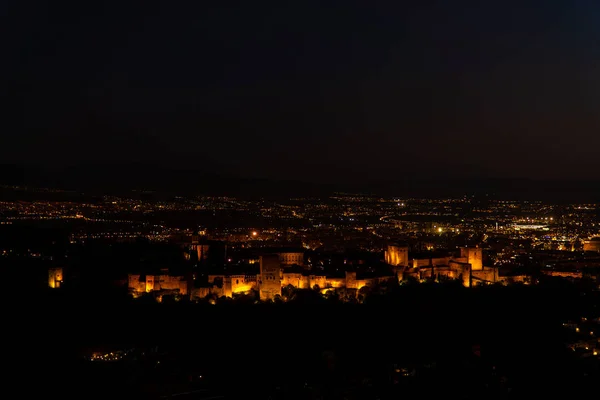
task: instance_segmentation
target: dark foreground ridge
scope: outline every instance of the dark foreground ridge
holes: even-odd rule
[[[14,339],[19,353],[17,373],[31,395],[37,390],[59,396],[153,398],[181,392],[230,398],[314,398],[316,392],[325,398],[365,398],[376,394],[381,398],[431,398],[443,395],[453,398],[533,398],[560,393],[574,396],[586,393],[596,376],[584,376],[564,344],[566,338],[561,323],[572,316],[568,310],[590,311],[598,299],[583,299],[574,287],[491,287],[467,289],[453,285],[421,284],[373,298],[365,304],[341,304],[337,303],[301,304],[291,302],[279,304],[144,304],[122,300],[76,299],[64,294],[25,302],[19,312],[12,310],[15,324],[29,334]],[[92,354],[106,354],[126,349],[135,355],[116,362],[88,361]]]

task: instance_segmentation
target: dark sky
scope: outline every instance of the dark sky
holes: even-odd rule
[[[600,6],[594,1],[458,1],[395,1],[193,2],[67,2],[22,0],[1,2],[2,61],[0,66],[3,103],[0,154],[3,163],[63,164],[152,162],[160,165],[203,168],[215,172],[234,172],[245,176],[343,182],[404,177],[444,177],[595,178],[600,168],[599,100]]]

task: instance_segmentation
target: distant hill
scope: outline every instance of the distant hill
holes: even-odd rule
[[[90,165],[63,167],[0,165],[0,185],[25,185],[35,187],[80,191],[91,195],[132,193],[130,191],[151,191],[174,195],[223,195],[253,198],[258,197],[272,198],[302,196],[327,196],[335,192],[365,193],[384,196],[415,197],[461,197],[465,195],[474,195],[479,197],[566,202],[600,202],[600,181],[538,181],[523,179],[413,179],[401,177],[394,181],[373,179],[369,182],[359,182],[341,185],[316,183],[288,180],[274,180],[222,174],[201,170],[169,168],[148,164]]]
[[[217,174],[200,170],[188,170],[164,168],[141,164],[129,165],[90,165],[64,168],[6,165],[0,166],[0,184],[79,191],[94,195],[107,194],[119,195],[136,191],[146,191],[177,195],[200,195],[262,197],[316,196],[327,195],[335,191],[334,186],[294,181],[278,181],[256,178],[246,178],[223,174]]]

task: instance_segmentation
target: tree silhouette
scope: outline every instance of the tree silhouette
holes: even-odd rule
[[[296,290],[292,299],[290,303],[301,304],[322,304],[325,300],[323,296],[318,292],[314,290],[304,290]]]
[[[138,299],[137,298],[138,303],[143,304],[156,304],[156,300],[154,296],[150,293],[142,293]]]
[[[282,292],[281,297],[286,300],[290,300],[294,295],[294,293],[296,289],[293,285],[290,284],[282,288]]]

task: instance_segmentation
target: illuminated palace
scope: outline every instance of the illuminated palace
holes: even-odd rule
[[[583,249],[584,251],[599,252],[600,252],[600,237],[595,237],[591,239],[584,242]]]
[[[156,275],[128,274],[128,289],[135,296],[145,293],[153,292],[159,296],[166,294],[177,294],[194,298],[203,298],[210,295],[231,297],[235,294],[247,293],[253,290],[258,291],[262,300],[269,300],[281,295],[282,288],[289,286],[300,289],[318,289],[323,292],[333,289],[339,289],[358,290],[363,287],[373,285],[379,282],[391,279],[396,279],[394,275],[364,279],[358,276],[356,272],[347,271],[343,277],[332,277],[310,271],[308,267],[304,265],[304,251],[300,249],[280,249],[276,252],[270,253],[276,249],[268,249],[266,254],[260,255],[258,259],[250,258],[246,260],[249,264],[259,263],[259,269],[258,274],[238,274],[224,273],[208,275],[208,283],[207,287],[196,288],[192,283],[192,279],[184,276],[169,276],[167,269]],[[204,253],[208,250],[197,246],[194,250]]]
[[[170,293],[176,293],[184,296],[190,294],[190,280],[185,278],[184,276],[173,276],[169,275],[168,270],[164,268],[159,275],[128,274],[128,289],[135,294],[147,292],[161,292],[165,294]]]
[[[48,270],[48,286],[51,288],[58,288],[62,285],[63,279],[63,269],[59,267],[53,267]]]
[[[485,267],[483,264],[483,249],[476,247],[464,247],[460,249],[460,256],[448,255],[441,257],[437,257],[409,258],[408,251],[408,246],[389,245],[385,253],[385,262],[397,268],[396,269],[400,282],[409,276],[419,280],[444,278],[461,280],[464,286],[469,287],[478,283],[482,283],[486,284],[500,282],[501,280],[496,267]]]
[[[387,276],[364,279],[358,279],[356,272],[346,271],[344,277],[332,277],[316,274],[301,266],[287,266],[281,263],[280,258],[277,254],[259,256],[260,272],[256,275],[209,275],[209,283],[213,283],[212,287],[200,289],[197,297],[201,297],[211,294],[230,297],[234,294],[255,290],[259,291],[261,300],[272,299],[281,294],[282,288],[289,286],[300,289],[318,289],[324,292],[328,290],[345,288],[351,290],[358,290],[364,287],[395,278],[391,276]]]
[[[506,282],[506,278],[499,276],[497,268],[483,266],[483,249],[476,247],[464,247],[460,249],[460,254],[437,257],[409,257],[409,246],[390,245],[385,252],[384,257],[387,264],[393,267],[395,275],[363,278],[354,271],[346,271],[343,277],[333,277],[315,273],[303,265],[304,253],[298,249],[260,255],[258,261],[260,268],[258,274],[231,274],[225,273],[208,275],[208,286],[199,288],[194,287],[192,276],[171,276],[166,268],[157,274],[128,274],[128,289],[135,296],[145,293],[154,293],[159,296],[173,294],[195,298],[203,298],[209,295],[231,297],[235,294],[247,293],[254,290],[258,291],[262,300],[269,300],[281,295],[282,289],[289,286],[300,289],[317,289],[323,292],[334,289],[342,289],[354,291],[392,279],[400,281],[410,278],[419,280],[442,279],[460,280],[466,288],[478,284],[486,284],[498,282]],[[63,268],[51,268],[49,272],[49,287],[54,288],[61,286],[63,279]]]
[[[261,255],[259,259],[260,269],[258,274],[214,274],[208,276],[208,287],[193,288],[189,279],[182,276],[170,276],[165,272],[160,275],[129,275],[129,289],[135,294],[146,292],[176,293],[194,298],[203,298],[210,295],[231,297],[235,294],[246,293],[253,290],[258,291],[262,300],[273,299],[281,294],[283,288],[289,286],[300,289],[313,289],[317,288],[323,292],[333,289],[344,289],[353,291],[392,279],[402,280],[412,277],[419,280],[436,279],[453,279],[460,280],[464,286],[469,287],[475,284],[501,282],[497,268],[483,266],[483,249],[476,247],[465,247],[460,249],[460,255],[452,256],[420,258],[416,257],[409,258],[408,246],[390,245],[385,252],[385,262],[393,267],[396,272],[395,276],[383,276],[366,278],[358,276],[355,271],[346,271],[344,277],[332,277],[313,273],[303,265],[303,253],[299,251],[291,253],[285,252]],[[293,261],[294,265],[289,265]]]

